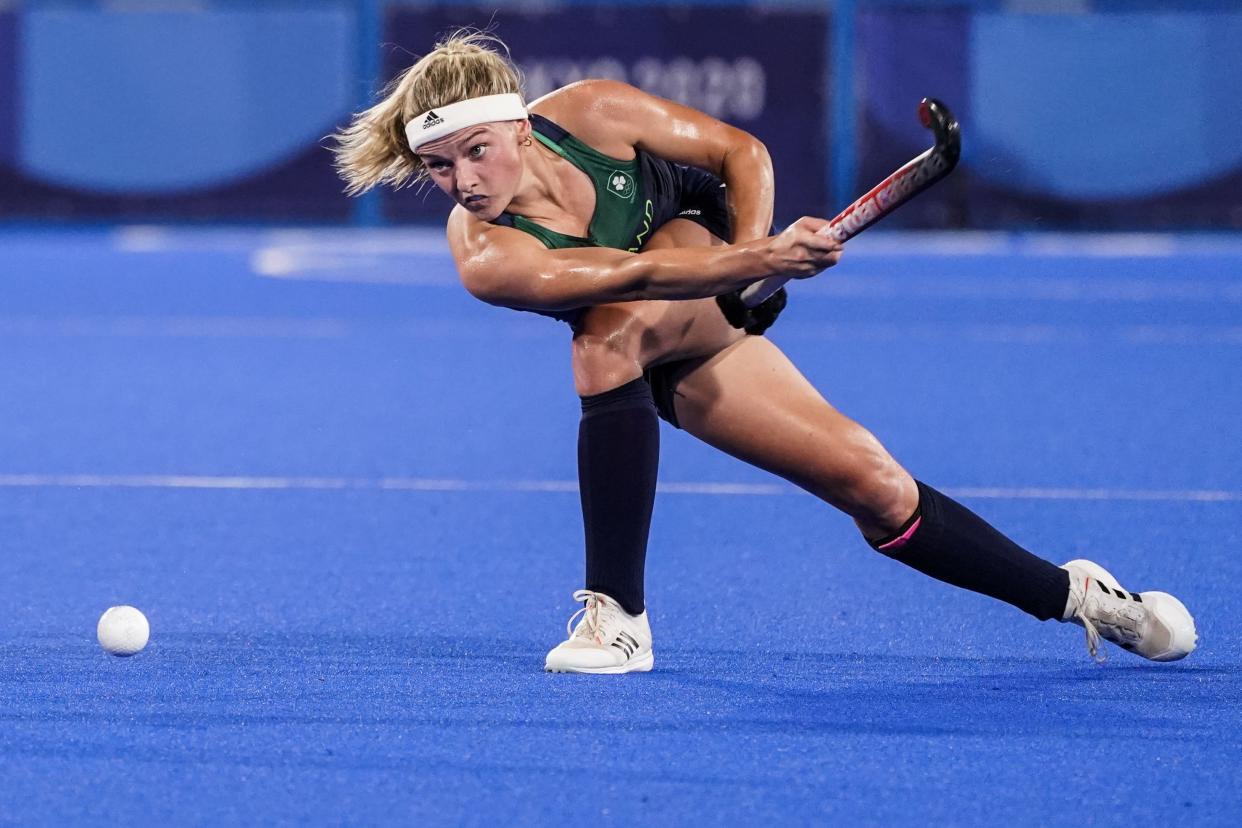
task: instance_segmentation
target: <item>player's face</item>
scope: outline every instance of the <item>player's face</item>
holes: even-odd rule
[[[529,131],[528,122],[495,122],[466,128],[420,148],[419,155],[433,182],[455,201],[481,220],[492,221],[504,211],[516,193],[523,169],[520,147]]]

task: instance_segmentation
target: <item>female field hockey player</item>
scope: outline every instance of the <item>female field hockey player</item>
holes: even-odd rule
[[[998,598],[1042,620],[1072,621],[1084,626],[1093,657],[1101,637],[1152,660],[1175,660],[1190,654],[1198,642],[1193,619],[1177,598],[1162,592],[1131,593],[1099,565],[1078,559],[1059,567],[1024,550],[965,507],[909,475],[866,429],[832,408],[763,332],[785,304],[783,291],[753,311],[742,331],[728,324],[714,298],[771,276],[812,277],[840,260],[842,245],[815,233],[828,222],[807,217],[771,236],[774,183],[770,158],[758,139],[699,112],[613,81],[585,81],[559,89],[527,106],[503,42],[484,34],[458,32],[391,82],[381,100],[335,136],[337,165],[352,195],[383,183],[397,187],[428,179],[456,202],[446,226],[449,244],[465,288],[482,301],[561,319],[572,328],[572,377],[583,404],[578,447],[586,553],[585,587],[573,596],[586,604],[570,620],[569,638],[547,654],[548,671],[616,673],[651,669],[654,656],[644,597],[644,564],[656,483],[660,417],[725,452],[795,483],[853,518],[866,541],[881,553],[946,583]]]

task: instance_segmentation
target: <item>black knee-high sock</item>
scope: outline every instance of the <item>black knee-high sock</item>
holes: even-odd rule
[[[917,480],[920,508],[903,529],[893,537],[872,541],[871,545],[883,554],[941,581],[1005,601],[1041,620],[1060,619],[1066,606],[1069,586],[1068,572],[1026,551],[965,507]]]
[[[605,393],[583,397],[578,446],[579,481],[585,532],[586,566],[586,588],[610,595],[632,616],[645,609],[644,586],[645,559],[656,485],[659,453],[659,424],[649,384],[640,378]]]

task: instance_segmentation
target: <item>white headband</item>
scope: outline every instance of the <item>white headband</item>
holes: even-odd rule
[[[511,92],[468,99],[431,110],[408,122],[404,128],[411,151],[417,152],[418,147],[437,140],[456,131],[483,123],[527,119],[528,113],[520,95]]]

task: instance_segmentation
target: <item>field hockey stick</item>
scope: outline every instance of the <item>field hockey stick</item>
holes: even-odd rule
[[[817,232],[844,243],[945,177],[955,168],[960,156],[960,126],[944,103],[927,97],[920,103],[918,114],[922,125],[932,131],[935,139],[934,145],[898,169],[830,221],[829,225]],[[740,295],[746,308],[752,308],[766,300],[788,281],[790,277],[774,276],[748,286]]]

